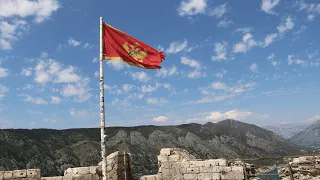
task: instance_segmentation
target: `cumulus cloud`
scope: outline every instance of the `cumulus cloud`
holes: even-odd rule
[[[1,84],[0,85],[0,100],[4,97],[7,92],[9,92],[9,89],[5,86]]]
[[[58,0],[39,0],[35,1],[25,0],[1,0],[0,3],[0,17],[8,18],[9,17],[20,16],[18,17],[24,18],[28,16],[33,16],[35,17],[34,21],[38,23],[40,23],[51,16],[53,12],[57,10],[60,6]]]
[[[81,41],[78,41],[70,37],[68,40],[68,42],[69,46],[73,46],[73,47],[81,45]]]
[[[61,100],[62,99],[56,96],[51,96],[51,103],[54,104],[60,104]]]
[[[32,74],[32,68],[22,68],[21,73],[19,74],[26,76],[31,76]]]
[[[271,14],[275,15],[278,14],[274,12],[273,9],[276,5],[277,6],[280,1],[281,0],[262,0],[261,6],[261,10],[268,14]]]
[[[258,73],[258,67],[256,63],[252,63],[250,66],[250,70],[254,73]]]
[[[227,13],[228,9],[227,11],[227,3],[224,4],[220,5],[219,5],[212,9],[210,13],[209,14],[209,15],[214,16],[217,18],[220,18]]]
[[[180,4],[178,8],[178,12],[180,16],[191,16],[199,14],[204,14],[206,12],[207,4],[207,0],[183,0]]]
[[[186,40],[182,41],[184,42],[174,41],[170,44],[169,48],[164,51],[169,54],[169,53],[173,53],[172,54],[180,52],[186,49],[187,47],[188,41]]]
[[[259,45],[253,38],[252,34],[248,33],[247,33],[243,36],[242,41],[243,42],[236,43],[233,47],[233,52],[238,53],[244,53],[246,52],[251,48],[255,46],[258,46]]]
[[[224,69],[220,71],[218,71],[218,72],[214,74],[217,78],[222,79],[228,72],[228,70]]]
[[[277,27],[278,31],[280,34],[292,29],[295,27],[295,23],[293,21],[294,19],[290,16],[289,16],[283,21],[285,22],[283,22]]]
[[[220,28],[226,28],[230,25],[234,23],[232,20],[225,18],[224,19],[218,22],[216,26]]]
[[[307,64],[307,62],[305,60],[297,59],[293,56],[295,55],[288,55],[288,65],[293,65],[294,64],[298,65],[302,65],[302,66]]]
[[[22,100],[29,102],[37,104],[47,104],[49,103],[45,100],[41,98],[35,97],[33,97],[29,95],[25,94],[21,94],[20,96],[26,97]]]
[[[90,79],[88,78],[84,78],[80,81],[75,83],[68,83],[68,84],[63,86],[62,90],[59,92],[65,97],[74,97],[74,101],[79,102],[83,102],[89,100],[92,96],[91,92],[90,94],[91,89],[89,86]]]
[[[181,63],[188,66],[192,68],[199,69],[201,68],[200,64],[197,60],[191,59],[187,57],[181,57]]]
[[[276,33],[271,33],[273,34],[269,34],[265,37],[264,42],[264,47],[266,47],[270,45],[278,36],[278,34]]]
[[[109,60],[105,62],[109,65],[107,66],[111,66],[113,69],[117,70],[120,70],[128,66],[122,61],[120,60]]]
[[[223,41],[222,42],[218,42],[214,44],[214,48],[215,46],[214,50],[216,54],[217,55],[215,55],[211,57],[213,61],[222,61],[227,60],[227,46],[228,46],[227,42]]]
[[[273,52],[272,54],[268,56],[268,60],[272,62],[270,63],[274,66],[278,66],[280,63],[280,62],[275,60],[275,55]]]
[[[169,68],[162,68],[159,70],[157,72],[156,76],[159,77],[167,77],[172,76],[180,74],[179,73],[176,66],[173,66]]]
[[[162,122],[164,122],[168,120],[168,117],[164,116],[160,116],[153,118],[153,121]]]
[[[87,111],[89,110],[81,109],[77,109],[73,108],[69,110],[70,115],[76,117],[80,118],[83,117],[81,118],[86,117],[90,117],[95,116],[95,113],[91,112]]]
[[[18,39],[30,26],[24,19],[30,16],[34,17],[34,23],[40,23],[49,18],[52,14],[54,12],[60,7],[58,0],[39,0],[35,1],[25,0],[1,0],[0,3],[0,49],[5,50],[12,49],[12,43],[18,40]]]
[[[226,119],[241,120],[242,120],[251,116],[252,116],[253,113],[248,111],[232,110],[224,112],[215,111],[213,112],[208,116],[205,118],[208,120],[218,121]]]
[[[8,76],[8,74],[9,70],[5,68],[0,67],[0,78],[4,78],[4,77]]]
[[[159,105],[167,103],[168,101],[163,98],[150,98],[152,97],[146,99],[146,100],[148,104],[158,104]]]
[[[141,82],[146,82],[150,80],[151,78],[148,74],[142,71],[141,72],[137,72],[133,73],[130,74],[133,80],[137,80]]]

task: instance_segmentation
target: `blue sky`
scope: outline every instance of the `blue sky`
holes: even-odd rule
[[[25,0],[0,0],[0,128],[55,128],[98,127],[100,122],[99,117],[99,78],[97,77],[99,69],[99,17],[102,16],[106,22],[140,40],[164,52],[167,58],[161,65],[162,70],[148,70],[128,66],[121,62],[105,62],[105,84],[106,122],[107,126],[162,125],[170,124],[215,122],[229,118],[259,125],[311,122],[320,119],[319,101],[320,97],[320,54],[319,50],[320,14],[320,3],[316,1],[266,0],[245,3],[242,1],[194,0],[154,1],[143,0],[132,2],[122,0],[112,1],[103,1],[39,0],[35,1]]]

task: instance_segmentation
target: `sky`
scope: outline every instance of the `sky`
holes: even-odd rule
[[[206,0],[140,1],[110,0],[73,1],[69,0],[0,0],[0,128],[52,128],[56,129],[98,127],[100,123],[99,108],[99,17],[109,24],[159,50],[164,52],[166,58],[161,64],[162,68],[158,70],[149,70],[127,65],[120,61],[105,61],[105,104],[106,126],[169,125],[196,123],[217,122],[229,118],[261,126],[266,125],[282,125],[296,123],[310,123],[320,119],[320,51],[320,3],[315,0],[258,0],[245,3],[241,1]]]

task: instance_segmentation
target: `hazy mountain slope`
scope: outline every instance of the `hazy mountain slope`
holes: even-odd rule
[[[296,154],[300,153],[300,148],[270,131],[261,128],[257,126],[243,123],[238,121],[230,120],[226,120],[216,123],[207,123],[203,125],[197,124],[187,124],[176,126],[149,126],[127,127],[111,127],[106,129],[107,135],[107,150],[108,154],[118,150],[124,150],[129,151],[132,155],[133,161],[133,169],[135,174],[151,174],[156,173],[157,167],[157,162],[156,157],[159,153],[160,149],[166,147],[178,147],[186,149],[198,158],[218,158],[222,157],[229,158]],[[90,129],[79,129],[57,130],[43,129],[27,130],[23,129],[13,130],[0,130],[0,170],[7,170],[29,168],[41,168],[43,176],[62,174],[66,168],[76,166],[85,166],[97,164],[101,160],[100,155],[100,130],[92,128]]]
[[[288,139],[292,137],[305,129],[309,126],[310,126],[310,124],[304,123],[299,123],[297,124],[287,124],[263,126],[262,128],[272,131],[286,139]]]
[[[295,143],[300,145],[307,146],[316,147],[320,147],[320,121],[318,121],[312,124],[307,128],[303,131],[292,137],[290,140]]]

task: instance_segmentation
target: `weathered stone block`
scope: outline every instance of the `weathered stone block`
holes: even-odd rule
[[[160,150],[160,155],[165,156],[169,156],[171,151],[170,148],[164,148]]]
[[[232,166],[231,169],[233,172],[238,172],[243,173],[244,172],[244,168],[240,166]]]
[[[219,173],[212,173],[212,179],[215,180],[220,180],[221,178],[221,174]]]
[[[4,178],[4,177],[3,174],[4,176],[4,171],[0,171],[0,180],[3,180]]]
[[[207,173],[205,172],[212,173],[218,173],[222,172],[222,167],[218,166],[213,166],[211,167],[200,167],[199,170],[200,173]]]
[[[174,174],[173,179],[176,180],[183,180],[184,179],[184,175],[183,175],[179,173],[178,174]]]
[[[205,165],[204,161],[189,161],[190,165],[190,167],[201,167]]]
[[[230,179],[235,180],[243,180],[244,178],[244,174],[240,173],[230,172],[228,173],[222,173],[221,176],[221,180],[232,180]]]
[[[63,176],[56,176],[52,177],[52,179],[50,180],[63,180]]]
[[[186,162],[178,162],[174,163],[174,166],[178,166],[182,168],[185,168],[190,167],[190,162],[188,161],[184,161]]]
[[[80,167],[78,168],[74,168],[77,169],[77,173],[80,175],[83,175],[90,174],[90,167]]]
[[[185,180],[198,180],[198,174],[185,174],[183,175]]]
[[[227,166],[227,160],[225,159],[212,159],[204,161],[206,167],[207,165],[207,167],[214,166]]]
[[[17,179],[20,178],[26,178],[27,176],[27,170],[17,170],[13,171],[13,178]]]
[[[159,155],[157,156],[158,162],[162,163],[163,162],[167,162],[168,160],[168,156],[163,156]]]
[[[224,167],[218,166],[220,167],[216,167],[220,169],[220,172],[223,172],[221,173],[226,172],[231,172],[231,170],[232,172],[231,167]]]
[[[190,168],[180,168],[180,171],[178,171],[182,174],[188,174],[186,173],[190,174],[199,173],[199,168],[195,167],[196,168],[192,168],[188,167]]]
[[[41,180],[52,180],[52,177],[41,177]],[[70,178],[70,180],[71,180],[71,179]]]
[[[198,175],[198,180],[212,180],[212,173],[201,173],[199,174]]]
[[[27,169],[27,177],[29,178],[33,178],[40,179],[41,178],[40,175],[40,169]]]
[[[165,169],[173,168],[175,163],[169,162],[165,162],[161,163],[161,168],[167,168]]]
[[[175,162],[180,160],[180,155],[171,155],[169,156],[168,157],[168,161],[171,162]]]

